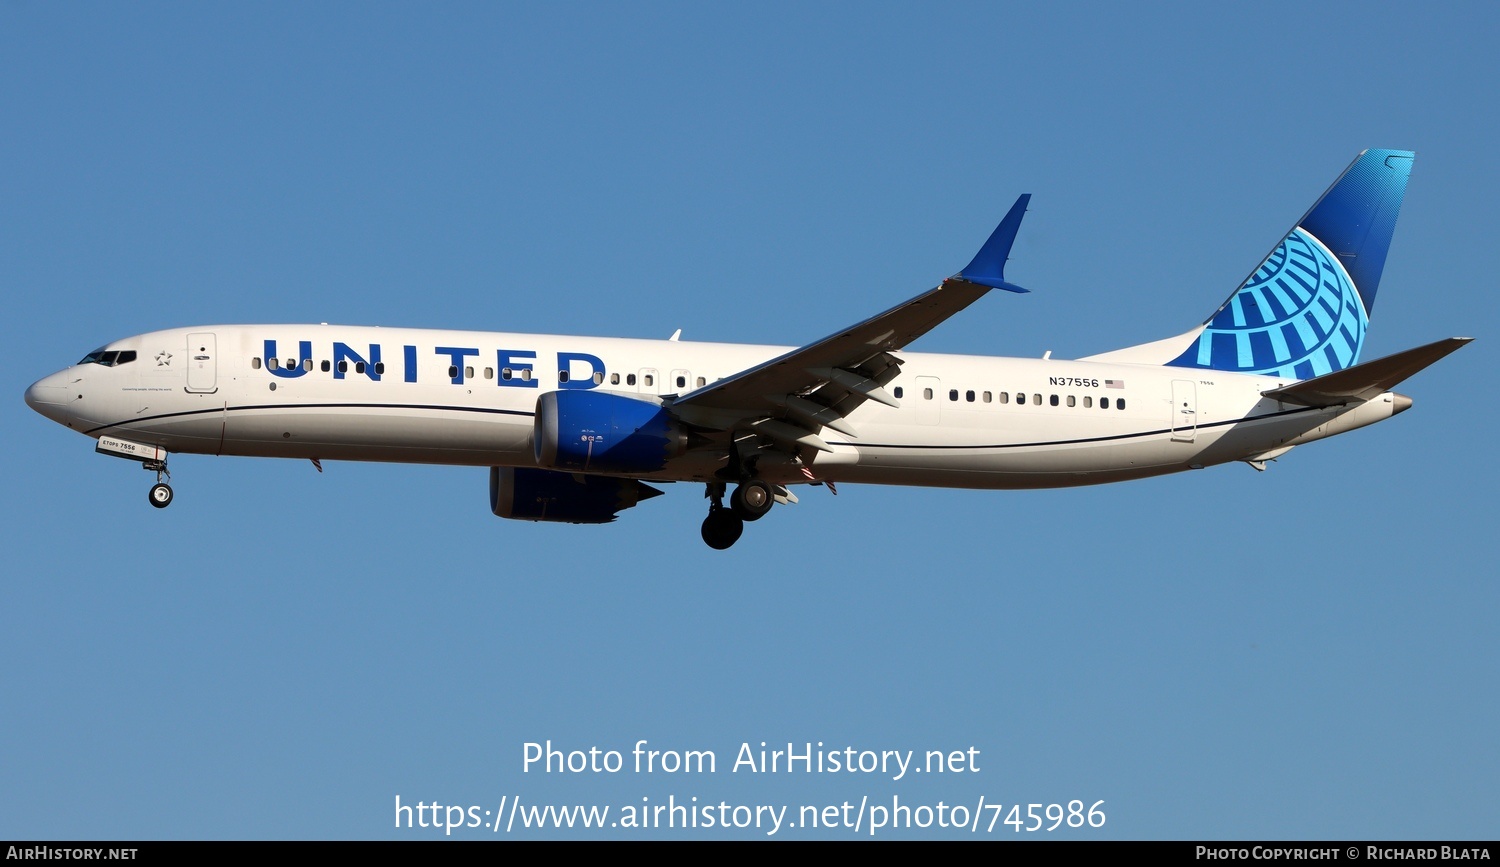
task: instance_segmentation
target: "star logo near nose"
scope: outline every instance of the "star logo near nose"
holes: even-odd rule
[[[156,358],[157,366],[170,366],[172,355],[168,352],[164,350],[157,354]]]

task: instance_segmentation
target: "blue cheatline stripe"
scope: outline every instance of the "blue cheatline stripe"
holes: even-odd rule
[[[122,428],[146,421],[230,412],[281,409],[363,408],[400,409],[458,412],[533,417],[535,412],[492,408],[439,405],[369,403],[321,403],[317,404],[275,404],[234,406],[160,414],[151,416],[134,417],[127,420],[103,425],[84,431],[85,436],[112,428]]]
[[[912,450],[1010,449],[1091,443],[1140,438],[1172,433],[1175,429],[1163,428],[1107,436],[1062,440],[1015,443],[955,445],[923,445],[919,444],[855,443],[832,440],[827,441],[830,446],[861,449],[880,448]],[[1318,407],[1301,407],[1261,415],[1196,425],[1196,430],[1201,430],[1317,411]]]
[[[1009,449],[1102,442],[1156,436],[1173,432],[1172,427],[1106,436],[1020,443],[953,445],[931,445],[864,443],[857,444],[834,440],[828,442],[830,446],[852,448],[881,448],[915,450]],[[524,416],[535,416],[532,412],[486,408],[406,404],[275,404],[240,407],[230,407],[229,411],[298,408],[380,408],[429,410]],[[1199,430],[1245,423],[1316,411],[1317,407],[1300,407],[1260,415],[1196,425]],[[140,418],[94,428],[83,433],[89,434],[115,427],[125,427],[134,422],[225,412],[224,407],[215,409],[187,411]]]

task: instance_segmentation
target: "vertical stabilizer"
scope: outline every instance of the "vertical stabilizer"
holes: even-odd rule
[[[1364,151],[1211,318],[1196,341],[1168,365],[1276,375],[1285,378],[1306,379],[1350,367],[1357,362],[1414,157],[1411,151],[1373,150]]]
[[[1358,362],[1375,297],[1415,156],[1411,151],[1372,149],[1363,151],[1324,194],[1204,325],[1178,337],[1091,357],[1095,360],[1125,361],[1268,375],[1301,380],[1348,368]]]

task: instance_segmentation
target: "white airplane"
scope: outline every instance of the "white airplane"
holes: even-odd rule
[[[713,548],[726,549],[777,503],[794,503],[793,485],[859,483],[1002,489],[1054,487],[1113,482],[1244,460],[1258,470],[1296,446],[1383,420],[1411,407],[1392,387],[1470,341],[1453,337],[1363,364],[1357,361],[1414,156],[1410,151],[1363,151],[1207,322],[1175,337],[1075,360],[984,357],[905,352],[910,343],[993,288],[1024,293],[1003,272],[1030,196],[1022,194],[967,268],[920,296],[801,348],[654,340],[320,325],[241,325],[180,328],[116,340],[29,387],[24,398],[38,413],[97,440],[96,452],[137,460],[158,476],[148,498],[158,508],[172,502],[166,459],[170,452],[311,459],[413,462],[490,467],[490,508],[500,518],[599,524],[661,491],[644,482],[702,482],[711,505],[701,535]]]

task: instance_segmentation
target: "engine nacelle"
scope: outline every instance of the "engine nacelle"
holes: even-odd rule
[[[539,396],[536,408],[533,439],[537,463],[543,467],[569,471],[619,473],[646,473],[662,469],[668,460],[682,454],[688,447],[688,434],[659,403],[616,393],[580,390],[550,392]]]
[[[578,476],[568,473],[526,468],[492,467],[490,477],[490,500],[492,512],[499,517],[524,520],[575,523],[607,523],[614,520],[618,512],[664,492],[636,480],[594,476]]]

